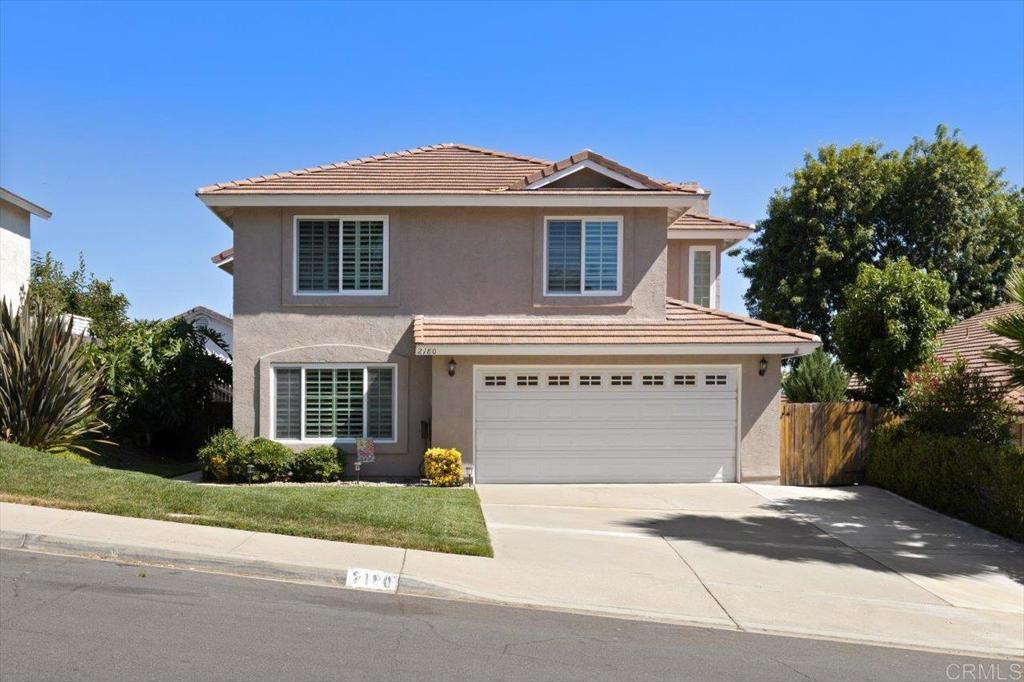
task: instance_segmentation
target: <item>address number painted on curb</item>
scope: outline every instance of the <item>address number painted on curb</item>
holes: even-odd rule
[[[396,592],[398,587],[399,575],[376,570],[357,568],[348,568],[346,578],[345,587],[390,592]]]

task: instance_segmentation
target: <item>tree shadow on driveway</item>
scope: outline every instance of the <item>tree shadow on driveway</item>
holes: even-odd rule
[[[673,541],[693,542],[735,553],[761,557],[786,562],[817,562],[932,577],[975,576],[1001,574],[1024,586],[1024,545],[917,507],[874,488],[850,488],[839,491],[831,489],[819,496],[784,497],[761,505],[747,513],[677,513],[628,521],[624,524]]]

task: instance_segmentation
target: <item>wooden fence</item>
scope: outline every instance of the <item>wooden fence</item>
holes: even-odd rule
[[[827,485],[851,485],[863,481],[865,469],[868,438],[872,427],[887,418],[885,410],[868,402],[846,402],[842,403],[786,403],[782,405],[780,427],[780,458],[781,484],[788,485],[820,486]]]

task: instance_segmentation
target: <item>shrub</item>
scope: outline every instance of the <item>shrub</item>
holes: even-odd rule
[[[236,457],[229,461],[229,466],[231,478],[236,481],[257,483],[289,480],[295,458],[295,454],[288,448],[281,444],[263,437],[259,437],[245,443]],[[250,475],[249,466],[253,467]]]
[[[294,481],[311,482],[328,481],[337,480],[343,473],[343,455],[334,447],[327,445],[323,445],[306,449],[295,453],[292,468],[292,477]]]
[[[91,366],[83,339],[71,333],[70,322],[64,320],[41,298],[28,298],[16,312],[13,301],[0,300],[0,439],[34,449],[52,452],[64,450],[91,452],[89,443],[98,439],[105,426],[99,415],[100,374]]]
[[[782,388],[787,400],[793,403],[842,402],[846,400],[846,392],[849,382],[849,375],[839,364],[820,348],[802,359],[782,378]]]
[[[973,438],[921,432],[905,421],[877,427],[872,434],[868,452],[867,481],[934,509],[1020,541],[1024,541],[1024,450],[1005,442],[983,442]]]
[[[457,449],[441,448],[429,448],[424,455],[424,469],[426,477],[430,480],[432,485],[442,487],[458,486],[462,484],[464,476],[461,453]]]
[[[245,441],[232,429],[223,429],[217,433],[198,451],[197,456],[202,466],[202,470],[216,480],[222,482],[232,481],[232,468],[239,458]]]
[[[965,360],[959,356],[948,365],[934,360],[927,363],[918,371],[908,373],[906,390],[901,407],[905,413],[908,428],[927,434],[968,437],[983,443],[1005,443],[1011,439],[1014,414],[1008,403],[1004,400],[1005,390],[994,385],[987,377],[970,370]]]

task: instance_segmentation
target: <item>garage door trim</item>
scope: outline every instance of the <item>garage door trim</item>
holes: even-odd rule
[[[477,446],[477,393],[480,374],[488,372],[552,372],[561,370],[571,372],[591,370],[598,372],[635,369],[642,370],[648,369],[669,372],[679,371],[732,370],[736,383],[736,399],[735,458],[735,482],[742,483],[742,470],[740,464],[740,451],[742,420],[742,389],[743,365],[734,363],[706,364],[602,364],[598,365],[580,364],[505,364],[475,364],[473,368],[472,383],[471,412],[473,459],[473,481],[479,480],[480,465]]]

